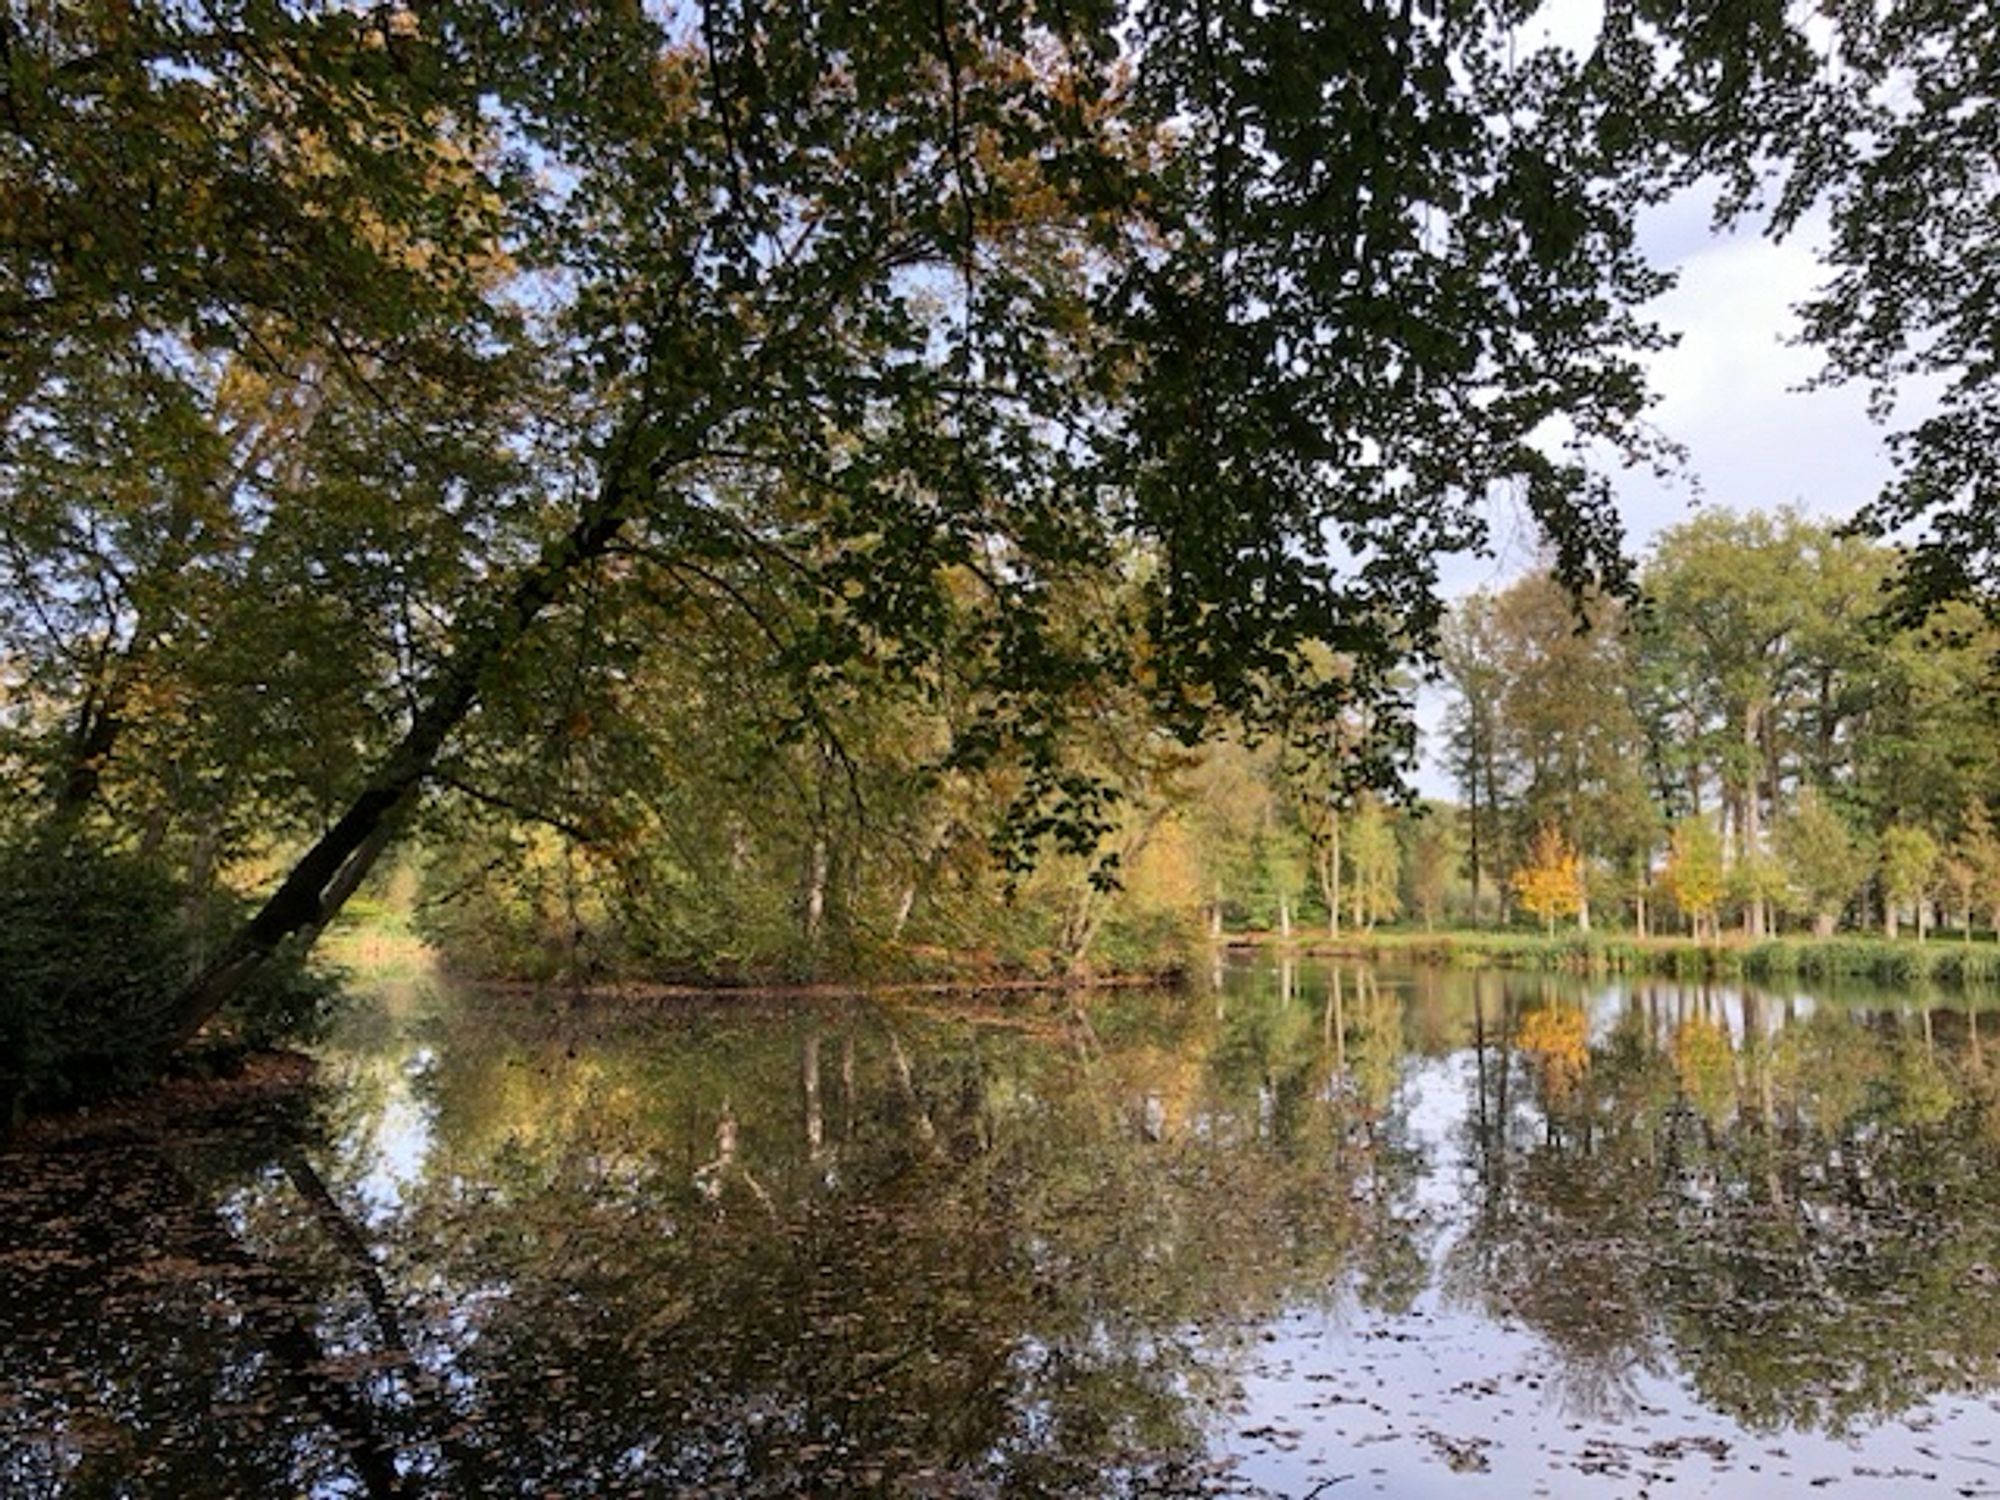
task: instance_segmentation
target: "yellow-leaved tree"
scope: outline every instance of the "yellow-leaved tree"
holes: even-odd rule
[[[1522,906],[1544,921],[1546,932],[1552,936],[1556,919],[1580,912],[1584,898],[1582,858],[1557,826],[1544,823],[1537,833],[1525,863],[1514,871],[1510,882]]]
[[[1717,935],[1716,913],[1725,889],[1726,878],[1720,837],[1712,825],[1696,814],[1682,819],[1672,829],[1668,860],[1663,879],[1680,911],[1688,918],[1694,937],[1714,941]]]

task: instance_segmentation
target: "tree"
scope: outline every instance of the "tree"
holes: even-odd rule
[[[1404,863],[1411,902],[1429,930],[1434,928],[1459,869],[1463,849],[1453,812],[1432,802],[1401,823],[1404,831]]]
[[[1694,937],[1715,939],[1715,914],[1725,889],[1726,876],[1721,840],[1712,824],[1697,814],[1680,819],[1672,829],[1664,881],[1679,910],[1687,917]]]
[[[487,729],[487,708],[534,677],[520,701],[565,706],[558,683],[624,671],[650,593],[758,615],[743,575],[782,581],[792,611],[776,623],[803,733],[829,726],[818,702],[863,661],[937,694],[942,640],[979,668],[979,720],[951,744],[957,767],[1018,766],[1015,829],[1083,844],[1114,829],[1104,793],[1053,749],[1090,683],[1143,681],[1152,712],[1185,739],[1227,720],[1304,739],[1359,707],[1377,730],[1352,752],[1379,781],[1409,745],[1401,663],[1436,644],[1435,557],[1483,541],[1483,497],[1512,486],[1546,529],[1561,581],[1578,588],[1623,577],[1606,489],[1575,456],[1544,449],[1550,421],[1623,454],[1648,451],[1637,357],[1658,336],[1632,312],[1662,285],[1634,253],[1630,211],[1650,157],[1595,124],[1599,74],[1556,50],[1519,46],[1512,8],[1478,3],[1441,28],[1398,10],[1300,16],[1242,3],[1048,8],[1017,0],[795,8],[780,20],[748,4],[589,13],[494,2],[437,13],[155,4],[57,7],[8,28],[0,334],[14,352],[0,406],[11,459],[39,432],[82,433],[73,377],[139,350],[211,427],[228,362],[296,377],[285,352],[332,348],[355,397],[335,431],[372,455],[357,485],[334,459],[301,470],[319,504],[293,504],[289,437],[223,500],[215,535],[283,519],[287,608],[244,637],[208,595],[174,605],[190,683],[231,683],[268,721],[328,714],[359,733],[234,737],[263,758],[223,794],[239,810],[267,775],[311,783],[302,853],[176,1005],[164,1042],[189,1036],[281,947],[310,942],[406,825],[455,789],[442,769]],[[1129,632],[1070,631],[1051,608],[1078,576],[1116,560],[1138,584]],[[104,723],[99,676],[60,682],[44,727]],[[49,595],[34,558],[71,540],[57,527],[6,584],[13,619]],[[381,402],[369,393],[404,370],[447,399]],[[304,583],[369,606],[325,630]],[[41,458],[0,468],[0,513],[13,513]],[[542,402],[487,401],[496,371],[527,377]],[[386,521],[343,527],[338,494],[374,496]],[[523,461],[496,491],[484,479],[495,455]],[[96,837],[134,838],[114,808]],[[316,646],[354,648],[323,673]]]
[[[1583,860],[1555,824],[1545,822],[1538,831],[1530,847],[1527,862],[1515,870],[1510,881],[1522,906],[1545,922],[1545,931],[1552,937],[1556,918],[1581,913],[1584,903]]]
[[[1738,857],[1728,868],[1725,886],[1729,898],[1741,907],[1744,937],[1754,941],[1777,931],[1775,912],[1787,893],[1787,875],[1783,860],[1769,852],[1761,851]]]
[[[1968,603],[1943,604],[1920,621],[1874,632],[1880,638],[1869,663],[1867,692],[1853,726],[1855,781],[1880,822],[1903,820],[1942,828],[1957,820],[1968,799],[1988,795],[2000,778],[2000,699],[1994,692],[1994,663],[2000,656],[2000,633]]]
[[[1972,939],[1972,916],[1979,875],[1977,868],[1954,848],[1945,852],[1940,858],[1939,871],[1942,883],[1957,898],[1953,910],[1959,917],[1962,939],[1969,944]]]
[[[1395,917],[1400,910],[1399,880],[1400,862],[1395,831],[1378,797],[1364,793],[1348,826],[1346,852],[1349,868],[1348,890],[1351,914],[1356,925],[1371,931],[1380,920]]]
[[[1467,595],[1453,610],[1441,634],[1439,664],[1453,695],[1446,713],[1446,760],[1464,800],[1467,858],[1473,921],[1481,920],[1483,874],[1500,862],[1498,848],[1500,833],[1500,708],[1504,683],[1502,668],[1494,658],[1494,608],[1492,596],[1484,592]]]
[[[1270,818],[1273,799],[1267,759],[1232,739],[1219,739],[1205,747],[1201,762],[1188,780],[1191,797],[1190,822],[1208,890],[1209,933],[1213,939],[1223,936],[1228,907],[1245,908],[1259,872],[1251,853],[1253,839]]]
[[[1975,797],[1967,802],[1962,815],[1961,831],[1956,846],[1956,857],[1971,870],[1973,878],[1971,893],[1973,900],[1984,903],[1989,911],[1989,924],[2000,936],[2000,837],[1996,835],[1985,800]]]
[[[1848,900],[1860,884],[1864,861],[1849,827],[1815,787],[1808,785],[1802,789],[1793,807],[1778,821],[1777,842],[1795,909],[1812,919],[1816,937],[1831,937]]]
[[[1950,5],[1843,8],[1830,31],[1808,43],[1799,19],[1766,13],[1780,31],[1731,84],[1737,98],[1727,130],[1709,138],[1713,158],[1727,162],[1736,190],[1724,207],[1746,213],[1772,203],[1772,228],[1783,233],[1822,213],[1831,226],[1824,257],[1829,275],[1802,309],[1806,334],[1827,356],[1827,376],[1869,384],[1877,414],[1888,417],[1905,382],[1922,382],[1934,393],[1930,413],[1892,438],[1899,477],[1860,518],[1877,535],[1918,534],[1898,589],[1913,619],[1942,599],[1972,595],[1991,609],[2000,597],[2000,532],[1993,511],[2000,420],[1988,301],[2000,269],[2000,239],[1991,228],[2000,101],[1989,66],[1993,36],[1984,16]],[[1824,152],[1801,143],[1833,139],[1841,148]],[[1765,194],[1758,179],[1778,177],[1777,192]]]
[[[1766,824],[1779,799],[1780,711],[1791,681],[1795,644],[1810,615],[1812,577],[1802,563],[1819,532],[1792,513],[1737,515],[1709,512],[1665,533],[1645,574],[1645,587],[1656,608],[1647,644],[1665,657],[1665,672],[1683,682],[1693,698],[1700,754],[1719,785],[1737,864],[1764,853]],[[1764,933],[1765,894],[1761,887],[1746,892],[1745,929],[1752,938]]]
[[[1899,909],[1906,905],[1915,907],[1920,939],[1927,935],[1929,923],[1928,905],[1940,857],[1939,844],[1927,830],[1899,823],[1886,828],[1881,837],[1881,865],[1885,934],[1893,940],[1898,935]]]

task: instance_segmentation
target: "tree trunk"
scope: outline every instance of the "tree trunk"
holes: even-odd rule
[[[1341,877],[1341,838],[1339,810],[1329,808],[1328,847],[1325,878],[1329,916],[1329,935],[1336,938],[1340,935]]]
[[[815,835],[810,845],[804,908],[804,936],[809,947],[817,949],[823,929],[829,873],[829,860],[827,846],[823,836]]]
[[[126,672],[116,671],[100,693],[87,695],[56,783],[53,813],[58,826],[73,825],[96,797],[101,784],[103,769],[123,728],[123,712],[130,682]]]
[[[1746,766],[1746,775],[1739,830],[1741,859],[1756,860],[1761,852],[1761,817],[1759,800],[1760,780],[1757,769],[1762,763],[1763,744],[1759,731],[1762,706],[1753,703],[1745,708],[1743,731]],[[1764,896],[1760,892],[1752,894],[1746,905],[1746,933],[1753,941],[1766,936],[1766,913]]]
[[[171,612],[144,603],[145,589],[135,590],[141,600],[131,637],[124,647],[102,664],[88,692],[56,783],[53,813],[57,827],[72,827],[99,795],[104,770],[126,725],[125,713],[133,689],[140,679],[145,661],[164,632],[172,628]],[[196,525],[195,511],[185,500],[173,502],[159,552],[152,565],[155,578],[172,578],[187,564],[189,540]],[[318,403],[314,401],[304,424],[309,427]]]
[[[169,1051],[186,1042],[255,975],[282,943],[295,936],[316,937],[358,886],[386,844],[390,825],[432,771],[444,745],[476,704],[485,674],[517,645],[577,574],[601,557],[651,490],[655,466],[635,462],[636,429],[628,428],[610,456],[603,486],[573,528],[548,545],[520,577],[497,610],[463,631],[455,649],[417,693],[418,708],[402,738],[390,749],[342,815],[294,865],[279,886],[217,957],[176,999],[163,1049]]]
[[[1481,901],[1482,867],[1480,782],[1478,748],[1476,742],[1471,752],[1469,847],[1470,894],[1472,923],[1475,927],[1479,924]]]

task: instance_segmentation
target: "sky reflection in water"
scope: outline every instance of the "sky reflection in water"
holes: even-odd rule
[[[259,1116],[0,1156],[0,1494],[1080,1494],[1904,1494],[2000,1493],[2000,1066],[2000,1015],[1959,998],[1819,993],[1246,962],[1187,992],[975,1005],[574,1005],[412,986],[375,996],[327,1048],[325,1086],[310,1103]]]

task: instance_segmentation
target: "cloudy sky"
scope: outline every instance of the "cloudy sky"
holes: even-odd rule
[[[1783,244],[1774,244],[1750,230],[1719,237],[1711,228],[1711,197],[1691,192],[1642,219],[1640,240],[1652,263],[1678,272],[1678,285],[1654,307],[1662,325],[1680,335],[1679,345],[1653,360],[1656,424],[1688,450],[1687,473],[1672,484],[1642,473],[1622,476],[1621,509],[1632,545],[1640,554],[1653,536],[1705,505],[1741,510],[1792,504],[1813,515],[1846,518],[1878,490],[1890,471],[1882,430],[1869,421],[1862,390],[1800,391],[1820,367],[1815,353],[1789,344],[1798,326],[1792,310],[1822,279],[1814,258],[1824,232],[1808,224]],[[1503,518],[1495,525],[1497,557],[1457,560],[1445,581],[1449,593],[1510,581],[1534,563],[1535,537],[1522,523]],[[1586,52],[1595,44],[1602,24],[1603,0],[1546,0],[1524,31],[1524,41]]]
[[[1720,238],[1710,230],[1708,204],[1692,198],[1653,213],[1643,226],[1643,242],[1656,264],[1676,268],[1679,284],[1655,306],[1662,324],[1679,335],[1679,344],[1652,359],[1656,425],[1687,450],[1685,473],[1668,482],[1641,471],[1618,475],[1620,507],[1631,547],[1641,557],[1652,538],[1705,506],[1747,511],[1791,504],[1812,515],[1844,520],[1877,492],[1890,472],[1884,430],[1869,420],[1862,389],[1801,390],[1820,367],[1815,352],[1790,343],[1798,325],[1792,309],[1821,279],[1814,252],[1818,237],[1808,230],[1780,245],[1747,231]],[[1444,574],[1449,594],[1505,584],[1535,564],[1536,537],[1526,518],[1500,514],[1494,516],[1494,557],[1452,559]],[[1443,700],[1428,690],[1419,709],[1427,744],[1417,786],[1427,796],[1451,796],[1449,781],[1438,768],[1434,747]]]
[[[1767,509],[1790,503],[1811,514],[1845,519],[1878,490],[1890,471],[1884,431],[1869,420],[1861,388],[1803,390],[1820,366],[1816,352],[1791,343],[1798,324],[1792,310],[1821,280],[1811,231],[1777,245],[1749,231],[1719,237],[1710,230],[1707,203],[1691,199],[1654,213],[1644,226],[1643,241],[1656,263],[1677,270],[1679,282],[1652,310],[1680,342],[1651,359],[1655,424],[1688,451],[1684,474],[1665,482],[1644,471],[1617,475],[1621,512],[1635,551],[1700,508]],[[1446,585],[1451,593],[1512,580],[1534,562],[1535,537],[1525,522],[1496,517],[1496,557],[1455,561]]]

